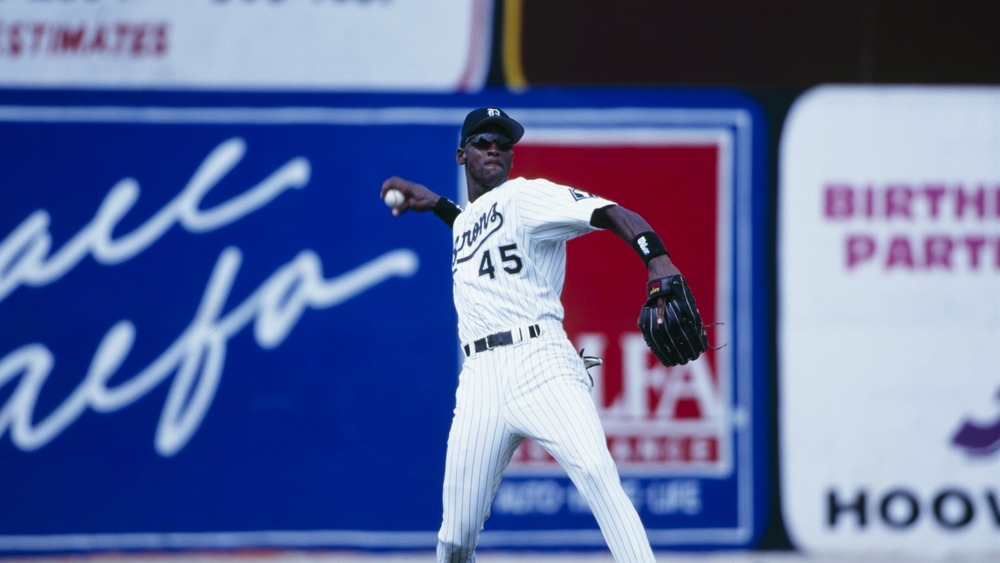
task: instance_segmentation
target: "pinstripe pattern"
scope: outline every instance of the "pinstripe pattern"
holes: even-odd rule
[[[562,328],[563,311],[560,297],[565,276],[565,241],[594,230],[589,223],[593,210],[613,203],[542,180],[526,180],[518,178],[487,193],[468,206],[454,223],[455,259],[453,266],[455,302],[459,315],[459,336],[464,344],[497,332],[540,323],[542,336],[475,354],[466,360],[460,376],[453,422],[449,437],[443,496],[443,517],[437,552],[439,561],[475,561],[474,550],[502,476],[517,446],[527,437],[537,442],[561,464],[591,509],[617,562],[655,561],[638,514],[623,489],[589,390],[590,378]]]
[[[563,320],[563,309],[560,299],[565,275],[565,241],[594,230],[589,223],[593,210],[614,203],[603,198],[593,197],[577,200],[571,196],[570,188],[546,181],[518,178],[488,192],[469,205],[453,224],[456,262],[453,266],[455,303],[459,319],[459,339],[464,342],[516,326],[531,324],[537,320]],[[513,248],[507,252],[521,260],[521,270],[514,275],[502,269],[516,266],[515,261],[503,261],[502,247]],[[481,274],[484,257],[495,267],[494,277]]]

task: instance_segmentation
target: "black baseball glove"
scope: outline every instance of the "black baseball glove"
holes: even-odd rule
[[[662,363],[667,366],[682,365],[694,360],[709,348],[705,327],[696,306],[693,295],[683,276],[678,274],[652,281],[647,284],[647,299],[640,312],[638,326],[642,331],[646,344]],[[663,323],[659,323],[657,314],[658,302],[662,297],[665,301],[665,309],[663,315]]]

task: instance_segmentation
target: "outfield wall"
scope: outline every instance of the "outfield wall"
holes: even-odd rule
[[[964,85],[812,85],[864,80],[863,59],[856,74],[832,72],[857,44],[869,50],[869,76],[881,82],[907,77],[906,57],[889,44],[849,33],[859,21],[899,34],[881,15],[850,4],[828,19],[846,43],[819,52],[807,37],[798,38],[816,76],[756,55],[776,46],[753,42],[746,63],[765,79],[753,80],[723,64],[744,43],[707,34],[720,51],[690,51],[701,16],[661,7],[638,20],[626,2],[599,30],[608,48],[590,54],[566,36],[540,34],[552,8],[512,2],[429,3],[418,11],[395,1],[298,2],[0,0],[0,550],[7,554],[133,549],[276,548],[430,549],[438,523],[444,450],[460,359],[447,263],[450,233],[431,216],[391,217],[376,192],[388,175],[407,176],[461,201],[460,170],[452,163],[459,125],[470,107],[499,104],[528,128],[515,156],[514,175],[542,176],[614,199],[651,219],[692,284],[722,348],[681,369],[657,367],[633,324],[643,269],[613,235],[595,234],[570,244],[566,327],[575,344],[607,359],[594,375],[594,397],[627,489],[659,550],[793,548],[808,553],[993,553],[1000,524],[1000,93],[989,67],[961,49],[990,42],[965,15],[966,43],[940,42],[940,52],[965,55],[956,67],[925,56],[930,81],[948,82],[943,67],[963,69]],[[519,451],[498,494],[482,545],[497,548],[600,550],[603,541],[578,494],[544,451],[529,443]],[[633,52],[626,65],[616,54],[655,22],[684,20],[683,33]],[[562,12],[569,27],[590,29],[586,13]],[[797,12],[788,22],[807,30],[817,15]],[[703,75],[678,60],[703,61]]]

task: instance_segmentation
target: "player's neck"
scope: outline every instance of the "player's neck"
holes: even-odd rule
[[[473,202],[483,195],[503,185],[507,181],[506,177],[503,182],[494,186],[486,186],[470,180],[467,183],[467,194],[469,203]]]

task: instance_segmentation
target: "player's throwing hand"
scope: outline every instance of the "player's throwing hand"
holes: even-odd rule
[[[425,211],[433,209],[440,197],[425,186],[396,177],[392,177],[383,182],[379,197],[384,200],[388,191],[397,190],[403,194],[404,198],[402,203],[392,207],[393,215],[400,215],[408,210]]]

